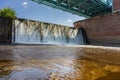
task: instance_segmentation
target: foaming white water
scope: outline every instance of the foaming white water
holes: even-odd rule
[[[82,30],[74,29],[69,27],[58,25],[45,23],[41,22],[26,20],[15,20],[15,25],[14,23],[15,27],[14,25],[15,29],[15,31],[14,35],[15,33],[14,42],[17,43],[33,44],[71,44],[69,45],[74,44],[84,44],[82,32]]]

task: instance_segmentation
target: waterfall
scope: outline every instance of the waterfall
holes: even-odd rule
[[[41,22],[29,20],[19,19],[15,19],[14,22],[14,38],[13,36],[14,40],[13,40],[14,42],[12,43],[17,43],[32,44],[84,44],[82,32],[82,30],[78,29],[73,29],[75,28],[59,25],[53,24]]]

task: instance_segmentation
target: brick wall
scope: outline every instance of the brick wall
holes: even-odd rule
[[[0,17],[0,44],[3,43],[11,43],[12,37],[12,20],[8,18],[2,17]]]
[[[101,45],[120,45],[120,12],[116,12],[113,14],[111,13],[101,16],[94,17],[86,20],[80,21],[78,21],[74,23],[74,27],[78,28],[82,28],[86,31],[87,37],[88,40],[90,44]]]
[[[120,10],[120,0],[113,0],[113,11],[117,11]]]

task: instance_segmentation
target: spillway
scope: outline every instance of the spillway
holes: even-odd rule
[[[13,34],[15,34],[11,36],[13,36],[13,41],[11,42],[16,43],[32,44],[78,44],[76,45],[84,44],[83,35],[82,30],[80,29],[76,29],[74,28],[61,25],[59,25],[47,23],[36,21],[29,20],[19,19],[15,19],[14,21],[13,30]]]

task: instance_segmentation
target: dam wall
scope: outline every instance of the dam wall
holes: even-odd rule
[[[115,45],[119,45],[120,47],[120,11],[118,11],[116,12],[107,14],[100,16],[95,17],[85,20],[75,22],[74,25],[75,28],[80,28],[84,29],[84,30],[86,33],[87,39],[89,43],[89,44],[98,45],[110,45],[114,46]]]
[[[80,44],[84,44],[82,32],[82,30],[73,28],[73,27],[66,26],[54,24],[48,23],[37,21],[30,20],[24,19],[15,19],[13,25],[13,38],[12,42],[15,43],[30,44],[75,44],[79,45]]]
[[[12,44],[10,43],[15,44],[75,44],[77,45],[84,44],[84,40],[82,30],[80,29],[76,29],[72,27],[62,25],[54,24],[43,22],[32,20],[18,18],[12,19],[7,18],[3,17],[0,17],[0,44],[6,44],[4,43]]]

